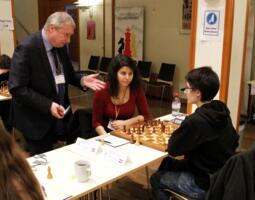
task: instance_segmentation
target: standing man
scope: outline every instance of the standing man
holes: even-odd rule
[[[33,34],[23,41],[14,51],[9,80],[9,88],[13,98],[13,123],[16,128],[22,132],[26,140],[28,149],[31,154],[36,154],[51,150],[55,139],[64,138],[67,129],[66,125],[72,115],[70,108],[70,102],[68,96],[68,83],[83,88],[90,88],[94,90],[99,90],[104,88],[105,83],[97,79],[98,74],[94,75],[85,76],[75,73],[67,52],[66,44],[70,43],[70,39],[74,32],[75,24],[71,16],[64,12],[56,12],[49,16],[42,30]]]

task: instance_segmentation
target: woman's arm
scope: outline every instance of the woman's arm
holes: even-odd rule
[[[92,121],[92,125],[94,129],[95,127],[96,132],[100,135],[106,133],[102,124],[103,124],[103,117],[104,105],[105,95],[102,94],[105,92],[101,91],[96,91],[93,100],[93,104]]]
[[[137,91],[136,100],[136,104],[138,111],[138,113],[144,117],[143,121],[144,120],[149,119],[151,118],[151,114],[150,116],[147,100],[146,97],[144,93],[143,89],[138,89]]]
[[[104,128],[104,127],[100,125],[101,126],[97,126],[95,129],[98,135],[102,135],[107,134],[107,133]]]
[[[139,122],[140,121],[144,121],[144,117],[142,115],[138,115],[138,116],[130,118],[131,119],[123,120],[114,120],[111,124],[114,129],[123,129],[123,128],[125,125],[127,129],[128,128],[132,125]]]

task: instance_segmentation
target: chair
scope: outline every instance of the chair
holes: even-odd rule
[[[170,196],[169,200],[177,200],[175,199],[180,200],[191,200],[191,199],[185,196],[183,196],[183,195],[176,192],[170,189],[165,189],[165,191],[170,193],[171,194],[171,198]]]
[[[96,73],[98,73],[98,68],[100,57],[101,56],[95,56],[91,55],[88,65],[88,70],[80,70],[76,71],[76,73],[84,75],[88,75]]]
[[[240,200],[238,199],[254,200],[255,198],[255,157],[255,145],[253,144],[249,150],[236,154],[229,158],[226,162],[222,168],[215,173],[210,176],[210,186],[207,193],[205,200],[219,200],[223,199]]]
[[[102,79],[105,79],[105,77],[107,74],[109,65],[112,59],[113,58],[107,57],[102,57],[99,68],[99,71],[100,75],[104,78]]]
[[[68,125],[68,133],[66,138],[67,142],[67,144],[71,144],[74,143],[78,136],[86,139],[91,138],[96,136],[96,134],[92,126],[92,108],[80,108],[75,111],[73,116],[69,124]]]
[[[84,70],[83,72],[85,72],[83,73],[87,75],[96,73],[98,72],[98,68],[100,57],[101,56],[97,56],[91,55],[88,65],[88,70]]]
[[[139,70],[141,77],[141,78],[146,85],[145,86],[145,94],[147,90],[147,86],[149,82],[150,76],[151,67],[152,63],[151,61],[138,61],[137,67]]]
[[[162,63],[160,69],[159,73],[157,77],[156,82],[151,83],[149,84],[153,86],[157,86],[161,87],[161,94],[160,99],[162,102],[163,96],[164,98],[165,89],[167,86],[171,88],[173,87],[173,78],[175,70],[176,65],[174,64]]]

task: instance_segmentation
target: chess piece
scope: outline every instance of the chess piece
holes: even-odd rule
[[[130,142],[132,144],[136,143],[135,142],[133,133],[131,133]]]
[[[48,172],[47,177],[48,179],[52,179],[53,177],[52,173],[51,172],[51,168],[52,167],[48,166]]]
[[[156,127],[153,127],[153,133],[156,133]]]
[[[143,124],[142,128],[142,132],[144,132],[145,126]]]
[[[137,135],[135,144],[138,145],[140,145],[140,135],[138,133]]]
[[[162,133],[165,133],[165,126],[166,125],[162,124],[161,129]]]

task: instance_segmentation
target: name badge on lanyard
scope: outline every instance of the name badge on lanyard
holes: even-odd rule
[[[65,83],[65,78],[63,74],[59,74],[61,75],[56,75],[55,78],[55,83],[57,84],[61,84]]]

